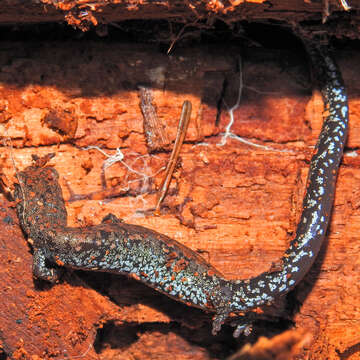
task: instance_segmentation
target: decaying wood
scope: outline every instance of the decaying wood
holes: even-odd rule
[[[88,198],[67,203],[70,225],[80,226],[98,223],[110,211],[126,221],[143,225],[168,235],[197,251],[229,278],[249,277],[266,270],[279,259],[290,240],[299,216],[309,160],[322,123],[322,102],[320,93],[313,91],[303,53],[223,47],[182,49],[168,57],[142,45],[92,43],[88,42],[44,43],[39,46],[29,43],[5,43],[7,51],[0,56],[1,139],[11,139],[12,149],[7,145],[0,148],[0,168],[3,187],[11,188],[16,179],[12,156],[19,171],[31,163],[31,154],[56,153],[51,163],[59,171],[64,196],[93,194]],[[169,354],[181,358],[203,359],[225,357],[249,341],[254,342],[260,335],[270,337],[294,324],[301,335],[291,335],[292,344],[306,337],[306,348],[301,347],[301,356],[316,359],[338,359],[342,353],[349,359],[356,359],[360,331],[359,284],[360,183],[359,158],[360,129],[358,123],[360,53],[348,50],[337,54],[350,97],[350,132],[348,147],[354,149],[345,155],[339,178],[332,220],[327,240],[315,265],[302,284],[284,300],[278,321],[261,322],[255,326],[253,334],[234,344],[229,326],[215,339],[210,334],[210,316],[177,303],[133,280],[106,274],[68,272],[63,281],[52,287],[32,282],[30,248],[22,236],[12,206],[1,199],[1,255],[0,337],[2,350],[14,359],[57,358],[74,357],[110,359],[121,353],[126,358],[169,358]],[[158,218],[151,215],[163,173],[158,171],[167,163],[169,152],[150,155],[145,140],[138,85],[145,83],[150,84],[158,115],[166,124],[167,137],[173,142],[183,100],[192,101],[193,111],[187,136],[180,155],[182,160]],[[244,143],[227,136],[225,145],[220,146],[229,117],[229,110],[237,99],[239,89],[238,56],[243,60],[242,75],[244,84],[240,104],[233,112],[235,120],[230,132],[259,146]],[[123,190],[121,198],[111,196],[114,188]],[[105,176],[106,193],[101,178]],[[115,152],[120,147],[123,157]]]
[[[289,25],[298,24],[302,22],[313,22],[313,30],[324,32],[338,37],[359,38],[358,25],[360,4],[355,0],[324,0],[320,1],[310,0],[268,0],[173,0],[161,1],[139,0],[94,0],[90,1],[78,0],[31,0],[27,1],[17,0],[12,0],[11,4],[7,1],[0,1],[0,24],[27,24],[65,21],[70,25],[85,31],[93,26],[97,27],[97,31],[100,36],[106,36],[108,32],[108,27],[118,26],[117,22],[129,20],[139,20],[154,19],[183,24],[185,28],[189,24],[200,30],[206,28],[211,29],[216,20],[222,21],[230,26],[238,21],[269,22],[274,21]],[[178,32],[166,34],[168,42],[175,41],[183,34],[183,29]],[[337,21],[335,26],[333,21],[334,17]]]
[[[157,115],[156,108],[153,102],[152,94],[150,89],[144,86],[139,87],[140,106],[143,116],[144,132],[148,149],[150,153],[162,150],[168,149],[170,144],[168,137],[163,124]]]

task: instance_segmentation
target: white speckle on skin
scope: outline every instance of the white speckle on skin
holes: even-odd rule
[[[345,118],[347,114],[348,110],[349,109],[345,106],[343,106],[341,110],[342,116]]]

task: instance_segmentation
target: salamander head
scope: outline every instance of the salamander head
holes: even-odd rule
[[[30,166],[18,174],[19,184],[15,185],[14,197],[17,202],[16,208],[21,225],[25,233],[26,233],[35,240],[44,229],[46,227],[66,226],[67,220],[67,215],[61,189],[58,183],[58,173],[53,167],[46,167]]]

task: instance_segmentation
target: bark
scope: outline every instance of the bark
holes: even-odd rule
[[[107,31],[107,25],[127,20],[162,20],[187,24],[192,23],[196,27],[203,22],[211,26],[214,21],[220,20],[230,25],[242,20],[253,22],[277,22],[289,25],[298,24],[302,22],[312,22],[313,29],[322,31],[338,37],[359,38],[358,26],[360,5],[355,0],[326,0],[322,1],[300,0],[274,0],[270,1],[262,0],[176,0],[160,1],[138,0],[97,0],[93,1],[75,0],[31,0],[27,1],[13,0],[10,7],[8,1],[2,0],[0,4],[0,23],[7,24],[28,24],[50,22],[60,22],[65,20],[68,24],[86,31],[92,26],[97,26],[100,34],[104,35]]]

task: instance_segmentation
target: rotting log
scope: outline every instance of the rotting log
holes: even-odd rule
[[[321,127],[323,106],[320,94],[313,89],[303,50],[295,47],[292,51],[241,47],[236,42],[230,47],[210,46],[175,49],[170,57],[148,45],[92,42],[88,41],[3,43],[0,61],[0,135],[3,141],[0,150],[0,175],[4,192],[11,190],[16,179],[15,165],[19,171],[31,163],[31,154],[56,153],[51,163],[59,172],[69,214],[69,224],[76,226],[96,225],[109,211],[129,222],[146,226],[168,235],[197,251],[229,278],[242,278],[252,276],[268,269],[279,259],[292,237],[300,212],[308,165],[316,139]],[[177,303],[133,280],[120,276],[96,273],[68,272],[60,283],[52,286],[32,281],[30,247],[22,235],[11,204],[1,197],[1,281],[0,346],[10,359],[75,357],[110,359],[120,354],[125,358],[168,358],[169,353],[181,358],[203,359],[228,356],[247,342],[255,342],[260,335],[268,337],[278,334],[270,344],[260,339],[253,349],[242,349],[248,358],[258,356],[256,351],[277,348],[279,357],[296,355],[316,359],[354,359],[358,356],[360,339],[359,274],[360,179],[358,154],[360,132],[357,111],[359,93],[358,80],[360,53],[348,48],[336,53],[350,97],[350,133],[346,152],[340,172],[332,220],[326,242],[313,268],[302,283],[281,303],[278,318],[258,323],[249,338],[240,338],[237,344],[231,337],[231,328],[227,327],[215,338],[210,335],[210,316]],[[193,114],[174,179],[159,216],[153,216],[152,211],[169,153],[166,147],[156,153],[149,151],[141,109],[139,84],[151,89],[159,125],[165,129],[169,141],[174,140],[182,103],[186,98],[193,103]],[[344,17],[335,28],[325,24],[328,33],[357,38],[357,30],[345,31],[348,18],[356,19],[356,13],[346,14],[338,1],[329,1],[330,5],[343,13]],[[229,118],[229,110],[238,99],[240,75],[244,83],[239,105],[234,111],[235,121],[230,131],[253,144],[246,144],[228,137],[225,145],[221,145]],[[48,0],[47,11],[55,16],[51,21],[60,21],[68,14],[81,14],[71,7],[75,2],[57,2],[56,8]],[[317,9],[315,19],[323,17],[322,3],[302,3],[303,7],[312,6]],[[92,16],[107,16],[107,7],[95,7]],[[107,157],[104,152],[118,161],[105,169]],[[239,56],[242,60],[242,74],[238,69]],[[244,6],[268,6],[248,2]],[[106,22],[124,20],[110,17]],[[296,330],[284,333],[293,324]],[[120,147],[124,158],[115,152]],[[141,9],[133,12],[141,18]],[[80,25],[91,23],[82,19]]]
[[[107,33],[107,26],[117,26],[118,22],[133,20],[164,20],[170,23],[177,22],[187,26],[191,24],[195,27],[206,24],[211,28],[213,23],[218,20],[230,25],[239,21],[260,22],[273,22],[287,24],[311,23],[314,30],[319,30],[338,37],[359,38],[359,32],[358,28],[360,4],[354,0],[326,0],[322,1],[308,0],[268,0],[169,0],[161,1],[139,0],[95,0],[91,1],[75,0],[30,0],[26,1],[18,0],[12,0],[10,7],[8,0],[0,3],[0,24],[13,24],[17,26],[27,24],[34,24],[52,22],[65,22],[70,25],[85,31],[94,26],[98,28],[98,33],[105,37]],[[170,34],[176,37],[178,34]]]

